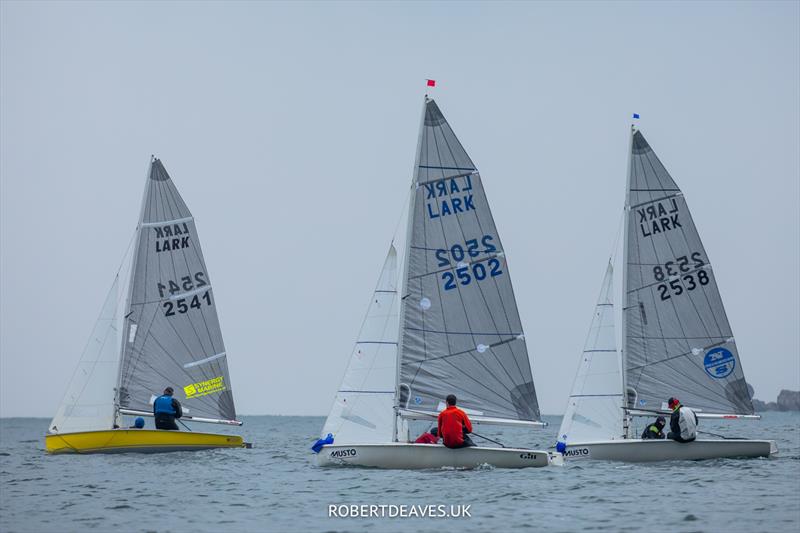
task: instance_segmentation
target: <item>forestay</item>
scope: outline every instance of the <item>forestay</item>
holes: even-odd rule
[[[193,217],[159,159],[154,159],[151,164],[138,227],[122,339],[122,357],[118,381],[117,403],[122,408],[152,412],[152,400],[168,386],[173,387],[187,415],[232,421],[236,417],[224,345],[220,329],[211,281],[207,271]]]
[[[537,421],[539,410],[525,341],[502,243],[494,223],[479,173],[434,101],[427,98],[419,145],[410,214],[408,258],[401,316],[400,364],[398,406],[403,409],[434,413],[442,408],[444,399],[450,392],[457,395],[459,405],[471,414],[501,419]]]
[[[624,288],[627,298],[624,314],[626,337],[625,341],[627,385],[638,408],[659,409],[669,397],[676,396],[686,405],[709,412],[749,414],[753,411],[735,341],[718,290],[713,270],[682,193],[640,132],[633,134],[628,196],[627,249],[627,276]]]
[[[579,366],[559,432],[559,442],[568,443],[596,440],[623,439],[622,381],[620,359],[616,346],[613,295],[613,267],[609,262],[605,275]]]

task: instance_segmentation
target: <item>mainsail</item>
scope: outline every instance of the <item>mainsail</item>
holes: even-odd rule
[[[193,417],[204,417],[231,421],[236,417],[224,345],[216,310],[214,295],[193,218],[160,160],[154,158],[150,167],[137,233],[129,292],[123,321],[122,356],[118,377],[117,404],[120,408],[152,412],[152,400],[168,386],[175,388],[175,395],[185,407],[185,413]]]
[[[609,261],[579,366],[559,432],[559,441],[565,443],[582,442],[600,439],[609,440],[623,438],[622,380],[619,353],[616,347],[616,339],[613,298],[613,267]]]
[[[624,288],[626,299],[624,311],[624,356],[629,404],[645,409],[660,409],[669,397],[678,397],[683,404],[711,413],[753,414],[753,410],[736,345],[718,290],[713,270],[682,193],[640,132],[633,133],[626,207],[628,211],[625,257],[627,264]]]
[[[479,173],[434,101],[426,98],[412,193],[402,309],[397,406],[401,409],[431,413],[439,411],[447,394],[455,394],[461,407],[476,416],[519,421],[536,421],[540,417],[530,364],[503,246],[493,220]]]

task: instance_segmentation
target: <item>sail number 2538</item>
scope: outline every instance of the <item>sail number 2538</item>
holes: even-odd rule
[[[700,285],[707,285],[710,280],[708,274],[703,268],[705,264],[699,252],[694,252],[689,255],[679,257],[662,265],[653,266],[653,274],[656,281],[661,283],[656,288],[662,301],[670,299],[673,295],[678,296],[687,291],[692,291]],[[695,272],[691,272],[694,268]]]
[[[457,267],[452,271],[441,272],[444,290],[451,290],[457,288],[457,284],[468,285],[474,280],[481,281],[489,277],[494,277],[502,274],[501,263],[497,257],[490,257],[485,263],[481,260],[473,261],[469,264],[462,262],[468,257],[472,259],[477,258],[483,254],[489,255],[497,252],[497,248],[493,243],[493,235],[484,235],[480,240],[472,239],[465,241],[464,245],[456,244],[448,249],[439,249],[435,250],[435,256],[438,261],[438,267],[450,267],[454,261]]]

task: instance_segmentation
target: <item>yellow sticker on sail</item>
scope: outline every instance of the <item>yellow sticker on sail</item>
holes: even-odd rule
[[[207,395],[212,393],[219,392],[226,390],[226,389],[222,375],[205,381],[191,384],[183,387],[186,399]]]

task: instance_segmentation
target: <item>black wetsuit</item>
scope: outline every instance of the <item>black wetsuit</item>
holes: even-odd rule
[[[469,447],[477,447],[477,446],[466,431],[466,428],[463,428],[463,444],[451,447],[453,449]]]
[[[644,430],[641,436],[641,439],[664,439],[665,436],[661,429],[655,424],[649,424]]]

